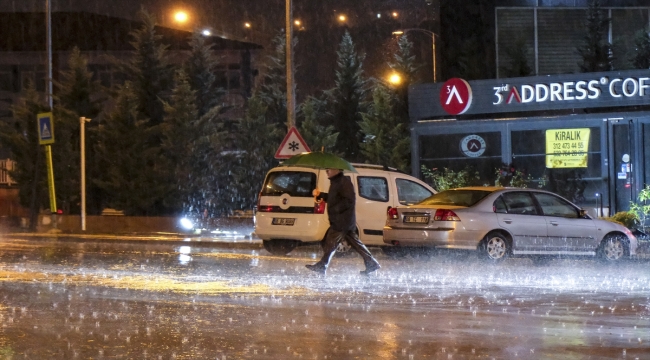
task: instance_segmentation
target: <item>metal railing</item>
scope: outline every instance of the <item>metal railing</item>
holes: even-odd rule
[[[15,185],[15,183],[9,175],[9,171],[13,170],[14,168],[15,162],[10,159],[5,159],[7,160],[0,160],[0,185],[6,185],[10,186]]]

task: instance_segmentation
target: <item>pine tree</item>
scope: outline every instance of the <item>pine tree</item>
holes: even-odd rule
[[[249,101],[245,117],[238,122],[236,138],[237,151],[230,153],[228,171],[230,180],[221,195],[224,202],[223,206],[230,206],[229,210],[252,209],[261,185],[268,170],[277,163],[273,156],[276,149],[282,138],[283,132],[273,124],[269,124],[266,120],[267,109],[262,99],[254,95]]]
[[[273,51],[267,58],[264,72],[260,86],[256,89],[255,93],[262,102],[266,108],[266,116],[267,122],[276,124],[279,129],[286,129],[287,115],[287,110],[286,106],[287,102],[286,69],[286,37],[284,31],[280,31],[272,41]],[[295,47],[296,41],[291,45]]]
[[[143,26],[130,34],[133,38],[131,44],[134,48],[134,52],[129,60],[121,64],[127,78],[130,82],[137,100],[139,118],[146,119],[153,126],[160,124],[163,120],[164,115],[163,102],[169,95],[173,81],[173,68],[168,62],[169,56],[167,46],[160,43],[161,36],[155,33],[155,18],[143,9],[138,13]]]
[[[37,218],[40,208],[48,204],[46,169],[44,152],[39,142],[39,136],[36,124],[37,114],[48,111],[48,109],[42,100],[42,96],[35,90],[33,83],[28,82],[17,104],[12,107],[13,121],[9,122],[0,121],[0,143],[11,151],[12,158],[16,163],[15,168],[9,174],[18,185],[20,202],[23,206],[28,207],[30,212],[30,229],[35,231]]]
[[[609,71],[613,70],[613,58],[612,45],[607,41],[607,37],[610,20],[607,16],[607,14],[601,7],[600,0],[590,0],[585,23],[587,30],[583,43],[577,50],[582,59],[578,64],[580,68],[581,72],[592,72]]]
[[[336,141],[338,134],[332,125],[323,125],[321,119],[326,118],[325,111],[327,107],[327,103],[325,99],[319,99],[315,97],[309,97],[302,103],[300,112],[303,118],[299,125],[300,133],[312,151],[318,151],[322,150],[328,152],[335,152]]]
[[[650,27],[647,28],[636,33],[635,44],[635,53],[632,59],[630,59],[634,68],[639,69],[650,69]]]
[[[164,103],[170,96],[172,84],[172,66],[168,64],[167,46],[160,44],[160,36],[155,33],[155,19],[143,9],[139,14],[144,25],[131,33],[134,50],[130,59],[119,63],[128,80],[118,89],[114,108],[107,111],[106,121],[97,129],[98,143],[96,148],[100,158],[96,161],[105,170],[95,183],[105,191],[110,205],[131,215],[164,215],[178,212],[166,199],[172,193],[174,182],[169,180],[168,162],[162,154],[161,146],[162,138],[161,124],[164,120]]]
[[[81,55],[79,49],[75,47],[68,60],[68,70],[61,72],[61,81],[55,83],[55,135],[56,141],[52,146],[57,203],[64,213],[79,212],[79,189],[80,167],[79,156],[80,152],[79,117],[95,118],[101,111],[102,93],[101,85],[92,79],[93,75],[88,69],[87,58]],[[86,167],[90,178],[96,178],[101,175],[101,170],[96,167],[94,162],[95,156],[92,147],[87,147],[86,152]],[[99,198],[96,188],[90,184],[89,208],[97,210]],[[96,139],[91,136],[92,132],[87,132],[86,144],[93,144]]]
[[[185,65],[185,70],[188,75],[191,89],[195,91],[197,112],[198,118],[209,112],[213,107],[218,105],[220,97],[225,94],[225,89],[216,87],[216,81],[215,70],[219,64],[219,60],[215,54],[211,45],[206,44],[206,37],[198,32],[194,32],[190,41],[191,50],[190,56]]]
[[[140,117],[139,105],[140,101],[131,82],[127,81],[119,88],[114,107],[105,120],[98,128],[99,141],[95,145],[99,156],[98,161],[104,172],[103,177],[94,181],[107,195],[107,206],[121,210],[127,215],[166,215],[172,213],[173,209],[166,207],[166,200],[172,190],[174,183],[170,183],[165,175],[169,171],[167,167],[168,163],[161,155],[160,145],[156,146],[147,142],[145,139],[160,138],[160,126],[151,126],[147,120]]]
[[[408,157],[410,152],[410,137],[405,133],[404,129],[405,125],[401,122],[400,118],[394,114],[393,105],[395,100],[393,99],[389,90],[382,86],[376,86],[373,92],[373,101],[369,108],[367,113],[362,114],[363,119],[360,125],[361,131],[364,135],[364,140],[361,146],[361,150],[366,159],[371,163],[395,167],[403,171],[407,171],[409,161]]]
[[[366,100],[368,93],[368,82],[363,76],[362,64],[365,56],[356,54],[354,43],[348,31],[346,31],[339,46],[335,87],[328,92],[330,98],[332,118],[332,123],[339,134],[336,145],[336,150],[344,154],[345,158],[350,161],[359,161],[362,157],[359,148],[361,137],[359,124],[361,120],[361,113],[365,112],[367,105]]]
[[[408,87],[413,84],[419,82],[418,74],[422,66],[417,63],[413,50],[413,45],[405,34],[399,37],[397,52],[393,55],[394,61],[389,63],[389,67],[401,77],[401,83],[394,86],[395,91],[397,95],[397,103],[395,107],[396,114],[400,117],[402,123],[406,124],[405,128],[408,129],[408,125],[410,121],[408,110]]]
[[[170,97],[170,102],[164,104],[165,112],[165,119],[161,126],[162,141],[161,145],[163,158],[168,168],[167,181],[178,184],[166,200],[167,206],[173,209],[183,209],[183,203],[187,203],[192,193],[194,175],[192,171],[194,148],[197,138],[202,135],[198,132],[198,111],[195,102],[197,98],[196,91],[191,89],[188,77],[184,70],[180,70],[175,77],[175,86]]]

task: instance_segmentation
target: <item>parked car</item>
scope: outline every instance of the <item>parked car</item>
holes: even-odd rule
[[[263,240],[265,249],[274,254],[287,254],[299,245],[320,242],[324,237],[329,225],[325,203],[316,204],[312,192],[316,186],[323,192],[327,192],[329,188],[329,180],[324,170],[300,167],[281,166],[272,169],[268,172],[258,198],[258,202],[254,218],[255,224],[254,234]],[[375,165],[353,164],[359,173],[346,172],[343,174],[351,178],[357,198],[356,203],[356,211],[357,229],[360,239],[364,244],[391,247],[383,242],[382,234],[387,208],[417,203],[435,193],[434,189],[419,179],[390,168]],[[342,243],[337,250],[341,252],[347,251],[350,245]]]
[[[386,225],[384,229],[384,243],[396,246],[421,246],[433,248],[474,250],[483,258],[499,262],[511,255],[539,257],[565,255],[595,256],[610,262],[618,261],[635,254],[638,244],[636,237],[625,226],[604,220],[594,219],[578,206],[553,193],[541,190],[494,187],[465,187],[440,192],[414,205],[388,209]]]

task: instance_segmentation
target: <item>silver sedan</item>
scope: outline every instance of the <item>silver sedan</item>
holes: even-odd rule
[[[564,255],[594,256],[609,262],[619,261],[635,254],[638,243],[636,237],[625,227],[613,222],[592,218],[583,210],[569,201],[553,193],[541,190],[497,187],[468,187],[444,191],[430,197],[415,205],[394,207],[388,210],[386,226],[383,231],[384,243],[396,246],[412,246],[455,249],[477,250],[480,256],[493,261],[500,261],[511,255],[540,257]]]

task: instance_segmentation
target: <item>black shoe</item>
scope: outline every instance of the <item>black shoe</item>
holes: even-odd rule
[[[368,275],[373,272],[381,268],[381,267],[378,263],[374,263],[374,264],[367,266],[365,270],[359,272],[363,275]]]
[[[306,267],[306,268],[317,273],[324,275],[326,272],[326,268],[323,267],[323,266],[316,264],[309,264],[304,266]]]

